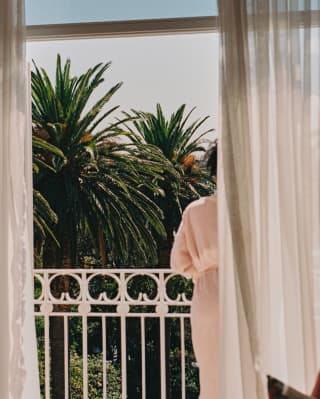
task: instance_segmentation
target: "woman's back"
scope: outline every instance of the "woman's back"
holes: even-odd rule
[[[214,269],[218,267],[217,225],[217,199],[215,195],[207,196],[193,202],[185,209],[180,226],[175,238],[171,256],[171,267],[176,270],[183,273],[191,273],[195,276],[204,271],[210,269]]]
[[[171,267],[181,273],[192,275],[195,283],[191,309],[191,321],[193,346],[200,371],[200,399],[218,399],[219,339],[219,309],[218,268],[217,223],[217,199],[214,195],[202,198],[190,204],[183,213],[182,221],[176,236],[171,255]]]

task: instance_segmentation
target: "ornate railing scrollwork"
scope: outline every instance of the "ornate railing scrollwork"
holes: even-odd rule
[[[113,313],[139,313],[152,312],[161,314],[170,313],[172,308],[185,308],[184,313],[188,313],[192,291],[192,285],[191,281],[173,272],[169,269],[38,269],[34,270],[35,292],[34,304],[38,305],[36,314],[58,314],[68,311],[68,307],[53,305],[79,305],[73,308],[73,312],[81,314],[89,314],[92,310],[99,306],[113,305]]]

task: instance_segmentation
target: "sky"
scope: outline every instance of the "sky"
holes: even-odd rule
[[[185,17],[206,16],[217,15],[217,6],[215,0],[122,0],[26,0],[26,17],[28,25],[39,24],[86,22],[125,20],[144,19]]]
[[[26,0],[26,17],[28,25],[88,22],[117,21],[124,20],[185,17],[206,16],[217,15],[217,0],[131,0]],[[294,2],[288,4],[293,7],[304,8],[307,4],[305,0],[299,0],[299,3]],[[311,0],[311,8],[315,10],[319,10],[319,0]]]
[[[111,69],[106,73],[106,81],[98,92],[96,98],[117,82],[122,81],[123,85],[113,98],[109,106],[120,105],[121,110],[128,111],[132,109],[155,112],[157,102],[161,104],[167,117],[181,105],[187,103],[187,110],[197,107],[191,120],[208,115],[211,117],[205,127],[217,129],[218,101],[219,90],[218,85],[218,35],[214,33],[202,33],[185,35],[136,37],[128,38],[112,38],[40,42],[31,42],[27,44],[27,57],[30,62],[33,58],[38,66],[44,67],[53,79],[57,53],[61,54],[63,60],[69,57],[72,63],[72,74],[78,75],[99,62],[105,62],[112,61]],[[208,139],[213,140],[216,133],[208,134]],[[122,116],[119,112],[116,116]]]

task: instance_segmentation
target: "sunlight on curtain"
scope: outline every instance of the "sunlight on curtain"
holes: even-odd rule
[[[0,292],[0,316],[1,328],[0,351],[0,397],[4,399],[36,399],[40,397],[37,365],[36,360],[37,353],[35,339],[33,310],[32,305],[33,292],[32,283],[32,186],[31,175],[32,171],[31,160],[31,124],[28,116],[30,100],[27,94],[27,78],[25,57],[23,0],[3,0],[1,4],[0,21],[0,135],[1,139],[0,154],[0,243],[1,265]]]
[[[316,333],[313,287],[313,276],[319,261],[319,216],[320,80],[320,47],[319,14],[311,11],[315,2],[305,0],[220,0],[219,9],[221,21],[221,129],[220,153],[222,159],[219,181],[219,189],[221,268],[222,334],[221,358],[222,398],[227,399],[261,399],[266,397],[266,374],[269,373],[308,393],[315,379],[317,366]]]

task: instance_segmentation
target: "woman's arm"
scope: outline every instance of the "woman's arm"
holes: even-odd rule
[[[188,247],[187,243],[186,234],[187,222],[183,219],[176,234],[173,246],[171,253],[170,265],[172,269],[180,273],[191,274],[196,273]]]

